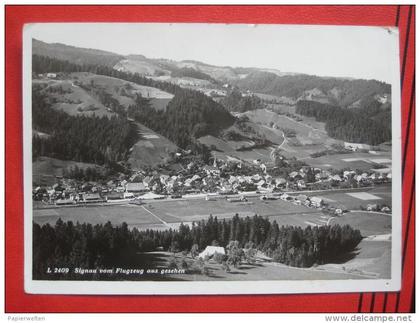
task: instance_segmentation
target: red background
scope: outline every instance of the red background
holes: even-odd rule
[[[6,6],[5,20],[6,40],[6,86],[6,116],[6,213],[5,226],[6,248],[6,269],[5,312],[13,312],[408,312],[413,311],[414,285],[415,274],[414,267],[415,246],[414,151],[414,105],[415,65],[414,50],[415,6],[386,6]],[[185,22],[307,24],[398,26],[400,30],[401,82],[402,94],[403,208],[402,238],[403,266],[402,288],[400,292],[296,295],[181,296],[90,296],[36,295],[25,294],[23,287],[23,185],[22,162],[22,29],[24,24],[33,22]]]

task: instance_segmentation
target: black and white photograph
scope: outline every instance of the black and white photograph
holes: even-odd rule
[[[25,25],[23,45],[25,232],[25,290],[30,293],[93,294],[253,294],[376,291],[398,290],[400,286],[401,256],[401,141],[398,28],[339,26],[149,23],[37,23]]]

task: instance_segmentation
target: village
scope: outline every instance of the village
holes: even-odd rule
[[[392,179],[391,173],[379,173],[374,170],[369,172],[357,170],[329,171],[314,167],[305,166],[294,170],[283,176],[275,175],[278,171],[277,167],[268,167],[259,161],[255,161],[252,166],[230,161],[223,161],[214,159],[214,163],[210,165],[202,165],[192,161],[175,174],[158,173],[156,170],[136,171],[129,175],[121,174],[116,178],[105,181],[83,181],[57,176],[55,184],[48,186],[36,186],[33,191],[34,208],[75,206],[80,205],[111,205],[131,203],[140,205],[148,201],[187,199],[202,199],[209,201],[220,199],[225,199],[231,203],[247,201],[247,197],[257,197],[262,201],[279,199],[299,205],[326,210],[331,214],[340,215],[347,210],[343,207],[337,208],[329,207],[327,202],[321,198],[308,193],[315,192],[349,190],[377,186],[383,184],[390,183]],[[368,204],[362,208],[371,211],[391,212],[391,207],[387,205]]]

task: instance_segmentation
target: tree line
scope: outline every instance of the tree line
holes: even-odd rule
[[[366,143],[372,145],[376,145],[391,140],[392,135],[390,118],[391,110],[380,110],[380,108],[372,101],[366,110],[362,107],[353,109],[343,108],[313,101],[299,100],[296,106],[296,113],[306,116],[313,117],[318,121],[325,122],[325,128],[329,136],[338,139],[350,142],[361,143]],[[389,114],[389,118],[385,115]]]
[[[217,83],[217,81],[215,80],[209,75],[203,72],[197,70],[193,68],[183,67],[184,68],[175,69],[171,72],[171,76],[174,77],[178,77],[182,78],[183,77],[188,77],[197,79],[206,80],[212,83]]]
[[[318,264],[322,264],[337,260],[348,253],[352,252],[362,239],[361,233],[347,225],[343,226],[338,225],[317,227],[279,226],[275,221],[271,222],[266,218],[256,215],[252,217],[240,217],[236,214],[233,218],[220,220],[210,215],[209,219],[193,223],[191,227],[181,224],[178,230],[171,229],[163,231],[150,230],[140,231],[136,228],[130,230],[126,223],[114,226],[109,222],[105,224],[98,224],[63,222],[60,218],[54,226],[47,224],[41,225],[33,223],[33,273],[35,279],[49,279],[46,273],[47,267],[82,267],[87,268],[123,266],[127,267],[140,265],[152,267],[157,265],[152,261],[138,256],[138,253],[160,250],[189,253],[194,258],[209,245],[218,245],[230,250],[234,245],[236,251],[231,260],[233,265],[243,260],[243,248],[260,250],[277,262],[297,267],[308,267]]]

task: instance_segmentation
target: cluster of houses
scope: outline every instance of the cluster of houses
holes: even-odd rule
[[[313,208],[321,209],[326,207],[326,205],[323,199],[319,197],[315,196],[308,196],[304,194],[300,194],[296,196],[293,195],[293,196],[286,193],[283,193],[279,195],[271,194],[267,194],[260,196],[261,201],[262,200],[272,200],[279,199],[290,202],[296,205],[301,205]]]
[[[179,197],[184,195],[217,193],[221,195],[235,194],[242,192],[258,192],[264,194],[269,194],[275,192],[312,190],[317,188],[316,184],[322,183],[328,187],[352,181],[358,185],[369,185],[387,182],[391,180],[391,172],[383,173],[373,170],[369,173],[362,173],[350,170],[346,170],[338,174],[317,168],[305,166],[282,176],[272,176],[263,165],[252,168],[246,174],[233,171],[229,172],[224,171],[226,165],[215,161],[213,165],[196,165],[192,162],[186,166],[183,172],[179,172],[175,175],[161,174],[155,172],[151,174],[143,171],[137,171],[129,177],[124,175],[117,179],[110,180],[105,183],[81,183],[75,180],[63,178],[59,179],[57,183],[50,187],[36,187],[33,191],[33,200],[41,200],[48,203],[60,205],[80,203],[113,202],[138,198],[151,199],[158,199],[166,196]],[[314,205],[319,208],[318,202],[299,200],[302,205]]]
[[[367,204],[366,209],[367,211],[376,212],[391,213],[391,208],[389,206],[385,205],[371,204]]]
[[[59,76],[58,75],[57,73],[43,73],[45,74],[40,74],[36,75],[40,78],[44,78],[55,79]]]
[[[321,197],[315,196],[308,196],[304,194],[300,194],[295,197],[291,197],[284,193],[280,198],[284,200],[290,201],[296,205],[302,205],[311,208],[315,208],[321,210],[325,210],[331,214],[339,216],[348,211],[342,205],[341,207],[335,206],[329,206]]]
[[[359,173],[353,170],[345,170],[339,174],[317,168],[303,167],[298,171],[289,172],[288,179],[292,180],[295,189],[306,189],[313,183],[326,183],[337,184],[352,181],[356,182],[359,185],[365,186],[375,184],[381,184],[392,180],[391,170],[387,168],[374,170],[367,172]]]

